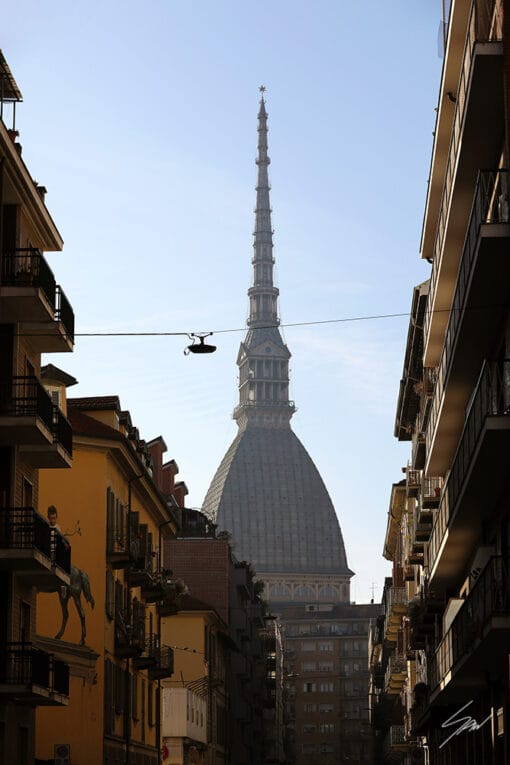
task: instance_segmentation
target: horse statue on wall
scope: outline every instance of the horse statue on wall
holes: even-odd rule
[[[80,620],[81,628],[81,634],[80,645],[84,645],[86,636],[86,624],[85,613],[82,605],[81,598],[82,592],[85,599],[93,609],[95,605],[95,601],[91,591],[89,578],[86,572],[71,564],[70,573],[70,585],[55,585],[54,587],[40,588],[45,592],[57,592],[62,610],[62,622],[59,630],[55,636],[55,639],[61,639],[65,631],[69,614],[68,604],[71,597],[75,605]]]
[[[81,624],[81,634],[80,645],[85,645],[86,629],[86,624],[85,615],[81,601],[82,592],[85,598],[93,610],[95,605],[95,601],[91,591],[89,578],[86,572],[71,564],[70,575],[70,586],[62,586],[58,588],[59,598],[62,611],[62,622],[59,632],[55,635],[55,639],[61,639],[65,631],[68,619],[68,603],[70,598],[73,599]]]

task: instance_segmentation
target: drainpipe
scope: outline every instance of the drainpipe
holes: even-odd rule
[[[156,733],[158,753],[158,765],[161,761],[161,681],[158,677],[157,686],[156,713]],[[166,526],[173,522],[172,518],[163,522],[158,525],[158,573],[161,573],[163,568],[162,563],[163,558],[162,551],[162,527]],[[161,639],[161,614],[159,609],[158,616],[158,639],[160,654],[161,655],[162,644]]]
[[[4,173],[5,161],[3,157],[0,160],[0,280],[1,278],[1,273],[3,257],[3,229],[4,207]]]
[[[510,314],[506,317],[505,338],[505,347],[503,365],[503,400],[504,412],[506,413],[510,412]]]
[[[130,660],[128,656],[126,659],[125,680],[126,695],[125,702],[125,764],[129,765],[129,757],[131,741],[131,723],[130,719],[131,711],[131,694],[130,673],[129,669],[130,665]],[[128,486],[128,518],[127,541],[129,556],[131,553],[131,514],[132,482],[145,476],[145,471],[127,480]],[[126,612],[128,625],[131,624],[131,599],[129,581],[129,569],[130,563],[128,563],[128,568],[126,569],[125,580],[127,584],[127,607]]]

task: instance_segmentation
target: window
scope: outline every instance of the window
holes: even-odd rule
[[[146,684],[145,680],[142,680],[141,683],[141,728],[142,742],[145,743],[145,720],[146,698]]]
[[[302,665],[302,671],[305,672],[312,672],[316,671],[316,662],[303,662]]]
[[[332,723],[321,723],[320,726],[320,733],[323,734],[333,734],[334,732],[334,724]]]
[[[331,744],[320,743],[319,750],[322,753],[333,753],[334,751],[334,746]]]
[[[311,652],[316,651],[316,645],[315,641],[302,641],[301,644],[301,651],[304,652]]]
[[[324,693],[327,692],[334,692],[334,683],[332,682],[321,682],[320,685],[320,691]]]
[[[303,684],[303,690],[305,693],[309,693],[317,691],[316,690],[316,684],[317,683],[307,682]]]
[[[134,721],[138,720],[138,677],[135,673],[135,675],[131,676],[131,708],[132,718]]]
[[[303,706],[303,711],[308,713],[312,712],[316,712],[317,706],[315,703],[305,703]]]
[[[148,683],[148,722],[149,726],[153,726],[155,723],[155,714],[154,716],[155,708],[155,703],[154,688],[152,683]]]
[[[18,726],[18,740],[17,745],[18,755],[17,762],[20,765],[28,765],[29,761],[28,742],[29,744],[29,731],[28,727],[22,726]]]
[[[316,732],[317,728],[316,724],[312,724],[308,723],[303,725],[303,733],[306,734],[312,734]],[[322,729],[322,724],[321,727]]]
[[[106,576],[106,589],[105,608],[106,614],[110,619],[114,619],[114,611],[115,589],[115,580],[112,571],[109,569],[107,569]]]
[[[114,713],[114,665],[108,658],[105,662],[105,673],[104,696],[105,731],[107,733],[113,734],[115,722]]]
[[[115,698],[115,713],[119,715],[124,712],[126,685],[125,671],[119,665],[114,665]]]
[[[321,661],[323,662],[319,662],[319,671],[322,672],[332,672],[333,670],[333,662],[327,662]]]
[[[19,615],[20,619],[19,624],[19,638],[21,643],[31,642],[31,609],[30,604],[20,599],[20,611]]]
[[[334,705],[332,704],[319,704],[319,712],[326,713],[332,713],[334,710]]]
[[[302,749],[303,754],[312,754],[316,752],[316,746],[313,744],[303,744]]]
[[[333,650],[333,643],[330,641],[326,641],[322,642],[319,642],[318,647],[320,652],[332,652]]]

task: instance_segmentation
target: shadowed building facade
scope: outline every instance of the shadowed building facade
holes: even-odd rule
[[[266,586],[266,594],[272,605],[294,602],[349,602],[349,580],[354,573],[348,568],[342,535],[333,505],[323,481],[309,454],[291,428],[290,421],[295,411],[294,402],[289,399],[289,361],[291,354],[280,334],[278,311],[278,290],[273,281],[274,259],[268,172],[267,113],[263,94],[258,115],[258,151],[253,266],[253,284],[248,291],[250,305],[247,334],[240,347],[237,362],[239,369],[239,402],[234,412],[239,431],[218,469],[205,498],[203,509],[219,526],[232,534],[236,557],[249,560]]]

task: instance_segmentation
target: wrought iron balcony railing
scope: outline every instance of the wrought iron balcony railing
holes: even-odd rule
[[[15,376],[7,380],[0,381],[0,416],[17,417],[39,417],[49,430],[53,433],[54,423],[54,405],[46,390],[35,376]]]
[[[69,339],[74,342],[75,322],[74,312],[63,290],[60,285],[57,285],[56,290],[56,305],[55,320],[61,322]]]
[[[130,614],[126,608],[116,607],[115,614],[115,653],[121,658],[137,657],[141,655],[145,649],[146,644],[145,637],[145,623],[144,610],[137,607],[139,604],[133,603]]]
[[[0,508],[0,550],[35,550],[45,556],[50,562],[52,567],[59,566],[65,573],[70,574],[71,562],[71,551],[69,543],[57,529],[52,529],[44,518],[33,507],[24,507],[20,508]]]
[[[51,532],[49,524],[34,508],[28,507],[22,508],[0,508],[0,549],[7,550],[23,550],[32,549],[38,551],[51,560]]]
[[[477,579],[450,628],[437,647],[431,662],[429,681],[431,690],[435,689],[446,675],[460,659],[466,656],[477,641],[483,639],[486,626],[491,618],[497,616],[510,617],[510,588],[509,571],[507,561],[500,556],[493,556]]]
[[[15,376],[7,380],[0,380],[0,417],[12,417],[17,418],[36,417],[40,419],[52,435],[53,441],[60,444],[71,457],[72,455],[72,429],[71,425],[58,406],[55,405],[44,387],[35,376]]]
[[[168,646],[156,646],[154,650],[155,661],[154,665],[149,668],[149,675],[151,679],[161,679],[172,676],[174,669],[174,653],[172,648]]]
[[[435,430],[440,410],[443,394],[450,371],[459,327],[467,297],[469,283],[480,235],[480,226],[483,224],[510,223],[508,197],[509,191],[507,170],[479,171],[466,237],[463,246],[461,263],[455,289],[453,301],[445,335],[444,344],[438,369],[431,409],[428,421],[426,435],[427,446],[430,446]]]
[[[70,456],[72,456],[73,448],[73,440],[72,427],[70,423],[58,406],[54,405],[53,427],[52,430],[55,441],[61,445]]]
[[[56,285],[54,276],[48,264],[41,251],[36,248],[18,248],[11,252],[4,252],[1,257],[1,274],[0,279],[2,285],[14,287],[36,287],[42,290],[53,311],[56,309]]]
[[[425,315],[424,330],[424,338],[428,337],[431,318],[431,307],[433,306],[446,229],[459,148],[462,141],[462,126],[469,86],[472,61],[474,57],[476,44],[480,42],[497,42],[503,40],[503,5],[502,0],[488,0],[484,3],[473,0],[469,17],[468,28],[455,107],[455,111],[448,152],[448,159],[444,176],[444,183],[437,226],[433,255],[433,262],[430,285],[428,310]]]
[[[69,696],[69,666],[52,655],[26,642],[11,642],[0,645],[0,685],[23,687],[37,686],[50,692],[63,696]]]
[[[484,362],[466,419],[455,457],[443,489],[439,508],[435,517],[435,521],[427,548],[427,560],[429,571],[433,569],[447,529],[451,519],[456,512],[456,508],[473,455],[486,418],[492,415],[508,416],[503,399],[503,387],[500,373],[495,364]]]

